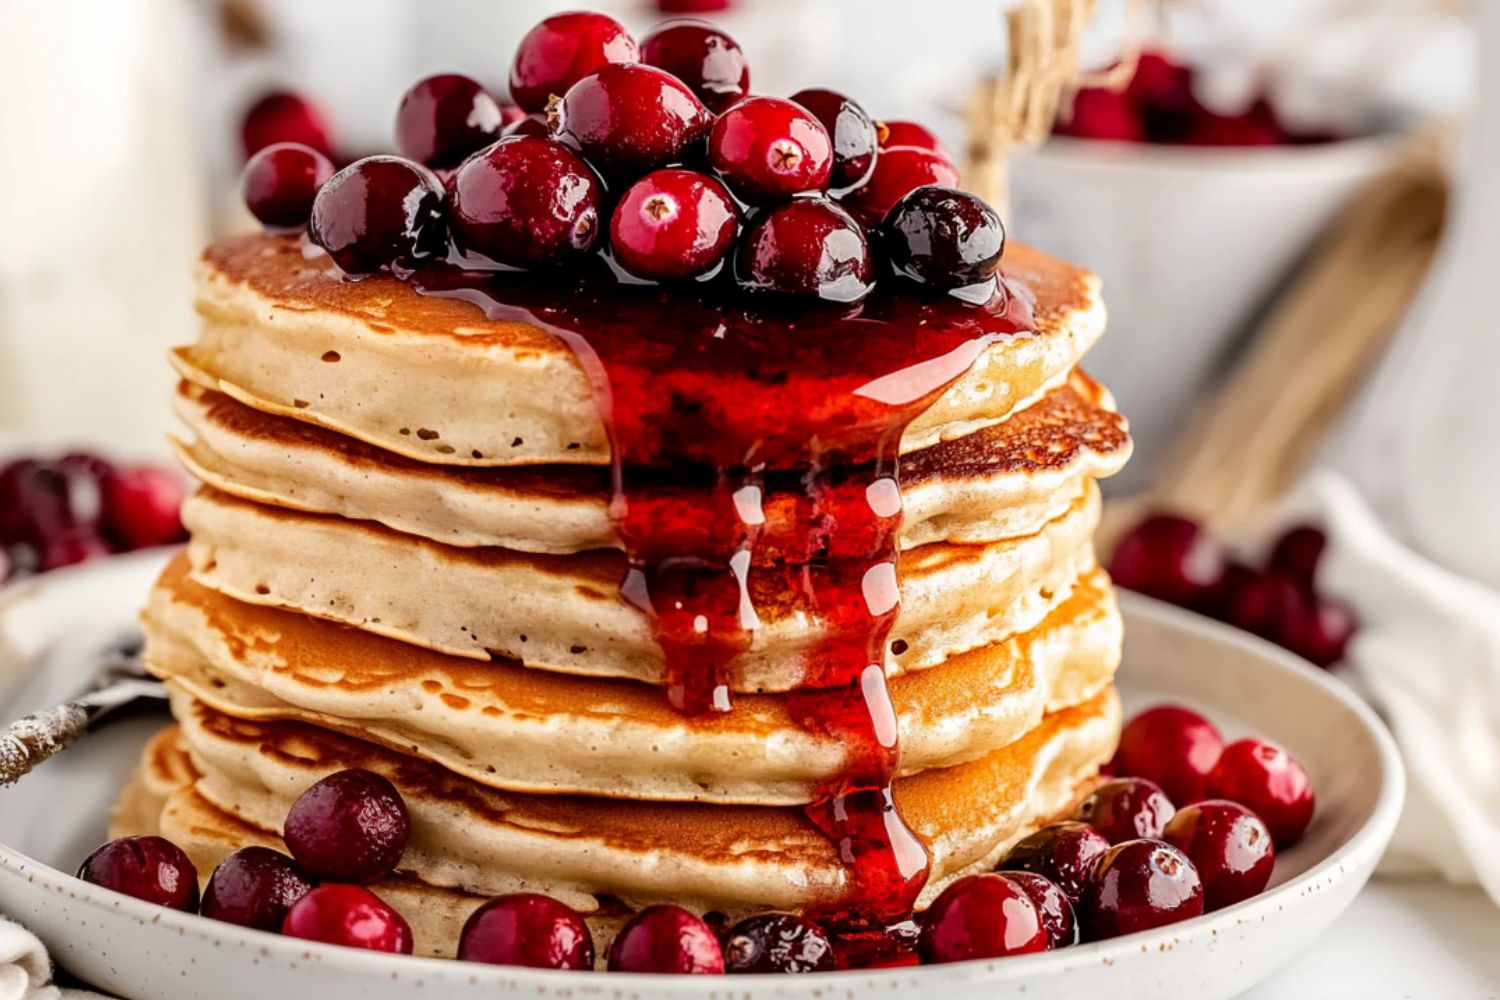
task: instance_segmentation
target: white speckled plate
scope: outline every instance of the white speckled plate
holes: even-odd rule
[[[1121,683],[1128,709],[1167,698],[1205,710],[1231,736],[1255,732],[1281,742],[1304,762],[1315,781],[1320,809],[1307,839],[1279,859],[1273,889],[1252,901],[1157,932],[1025,958],[924,968],[805,977],[735,977],[734,998],[1017,997],[1040,1000],[1086,996],[1227,998],[1241,992],[1307,946],[1344,910],[1369,877],[1392,832],[1403,797],[1404,779],[1394,746],[1376,717],[1340,683],[1267,644],[1173,608],[1126,595],[1127,653]],[[724,998],[731,995],[727,980],[540,972],[379,955],[297,942],[168,911],[82,883],[68,874],[103,837],[108,807],[157,718],[138,718],[110,726],[0,795],[0,909],[39,933],[62,965],[84,980],[131,1000],[265,1000],[269,997],[382,1000],[386,998],[613,997]],[[88,651],[128,628],[161,555],[144,555],[57,574],[0,593],[0,715],[10,717],[62,697],[81,683]]]

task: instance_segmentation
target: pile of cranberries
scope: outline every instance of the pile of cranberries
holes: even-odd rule
[[[70,453],[54,459],[22,458],[0,468],[0,581],[83,562],[99,556],[177,542],[186,538],[179,514],[183,493],[182,480],[169,469],[148,465],[116,465],[89,453]]]
[[[454,73],[428,77],[407,90],[396,113],[396,154],[365,157],[335,172],[318,116],[273,104],[293,141],[258,146],[245,169],[241,188],[251,212],[272,230],[301,229],[351,276],[386,270],[404,274],[437,259],[457,259],[466,267],[567,270],[602,255],[625,283],[730,281],[750,294],[856,303],[882,278],[971,299],[992,288],[1006,241],[1001,219],[983,200],[957,189],[958,171],[930,133],[913,123],[878,123],[852,99],[828,89],[806,89],[788,98],[751,94],[751,69],[738,43],[712,24],[686,19],[667,21],[638,42],[616,20],[598,13],[572,12],[546,18],[521,40],[508,76],[513,109],[503,106],[477,82]],[[256,141],[277,134],[262,126]]]
[[[1255,566],[1233,559],[1227,548],[1194,521],[1177,515],[1158,513],[1146,517],[1121,539],[1109,566],[1116,584],[1219,619],[1269,640],[1320,666],[1330,666],[1342,660],[1348,643],[1357,629],[1357,620],[1348,605],[1321,593],[1316,584],[1317,569],[1328,539],[1320,529],[1310,526],[1293,527],[1276,540],[1262,566]]]

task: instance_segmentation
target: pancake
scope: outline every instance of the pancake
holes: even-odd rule
[[[801,727],[780,695],[741,695],[730,713],[687,717],[672,710],[658,689],[632,682],[546,674],[509,663],[476,663],[292,613],[236,602],[190,581],[184,556],[163,573],[145,615],[147,665],[152,670],[223,713],[254,720],[297,720],[348,733],[434,762],[463,777],[503,790],[663,800],[697,800],[763,805],[806,804],[845,768],[846,751],[838,739]],[[889,684],[902,739],[902,769],[906,774],[968,762],[1018,739],[1050,712],[1088,701],[1110,684],[1119,659],[1120,621],[1106,577],[1098,572],[1078,584],[1070,598],[1033,631],[953,658],[939,667],[897,678]]]
[[[377,522],[400,532],[463,547],[497,546],[527,552],[562,553],[621,547],[609,515],[608,473],[601,468],[576,465],[493,469],[442,467],[399,456],[316,426],[250,409],[223,394],[184,381],[176,394],[176,410],[190,434],[172,445],[189,473],[222,493],[275,506]],[[1129,436],[1106,389],[1077,371],[1068,381],[1001,423],[912,453],[902,462],[903,549],[936,542],[978,544],[1031,534],[1066,510],[1081,495],[1087,478],[1102,479],[1121,469],[1129,454]],[[797,514],[783,493],[763,507],[770,526],[765,535],[776,537]]]
[[[646,616],[619,594],[626,562],[618,551],[551,557],[495,548],[463,549],[414,538],[374,524],[268,507],[204,489],[185,504],[184,520],[192,534],[189,551],[196,580],[239,600],[293,609],[452,654],[479,659],[510,658],[541,669],[663,682],[663,661]],[[1090,541],[1100,515],[1099,489],[1091,482],[1074,506],[1033,535],[983,546],[932,544],[905,553],[900,563],[901,608],[890,646],[893,673],[930,667],[954,655],[1034,628],[1096,564]],[[761,623],[751,648],[730,664],[728,682],[735,691],[789,690],[803,681],[822,634],[814,617],[792,603],[786,578],[777,572],[751,572],[748,589]]]
[[[219,390],[259,410],[310,422],[414,459],[452,465],[608,464],[611,450],[588,376],[573,353],[555,334],[528,323],[492,321],[467,301],[422,296],[409,285],[385,274],[348,282],[322,253],[307,253],[294,238],[253,235],[222,241],[207,250],[199,272],[197,308],[204,321],[199,341],[172,353],[180,375],[205,388]],[[907,427],[900,449],[908,453],[997,421],[1064,379],[1103,330],[1104,314],[1096,277],[1023,245],[1008,244],[1004,270],[1032,296],[1035,332],[1001,337],[988,345],[968,371]]]

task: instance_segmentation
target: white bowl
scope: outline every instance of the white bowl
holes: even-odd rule
[[[1279,859],[1272,889],[1251,901],[1161,930],[1035,956],[933,967],[799,977],[688,978],[522,970],[373,954],[281,938],[166,910],[83,883],[68,874],[103,837],[108,806],[156,719],[136,719],[104,729],[0,795],[0,910],[36,931],[64,967],[94,985],[134,1000],[252,1000],[278,996],[344,1000],[431,996],[451,1000],[506,997],[851,998],[898,996],[1069,998],[1096,996],[1229,998],[1253,985],[1311,942],[1341,913],[1368,879],[1391,834],[1403,797],[1404,776],[1392,741],[1372,712],[1339,682],[1258,639],[1172,608],[1125,594],[1129,639],[1120,684],[1129,708],[1168,699],[1204,709],[1231,736],[1254,732],[1284,743],[1309,769],[1318,793],[1318,813],[1306,839]],[[157,557],[123,560],[42,580],[0,596],[0,642],[43,649],[44,688],[65,690],[82,682],[88,659],[70,637],[60,649],[36,642],[41,621],[59,638],[73,635],[69,620],[113,627],[129,623]],[[30,666],[13,657],[0,660],[0,680]],[[9,715],[36,705],[12,702],[0,709]]]

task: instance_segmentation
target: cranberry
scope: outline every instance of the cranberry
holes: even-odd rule
[[[728,191],[718,181],[706,175],[683,169],[662,169],[647,175],[628,189],[615,210],[611,222],[611,243],[617,261],[627,272],[648,279],[684,278],[704,273],[720,263],[733,247],[738,228],[738,212]]]
[[[503,123],[501,109],[495,100],[478,82],[464,75],[451,73],[431,76],[420,80],[405,92],[398,108],[395,124],[396,144],[402,155],[432,168],[449,169],[457,167],[468,155],[497,140]]]
[[[710,24],[693,20],[673,20],[658,26],[641,43],[641,61],[669,72],[687,84],[711,111],[721,112],[750,92],[750,70],[742,49],[730,36]]]
[[[199,887],[196,869],[186,854],[174,844],[158,836],[141,836],[116,839],[99,848],[84,861],[78,872],[79,879],[155,904],[188,912],[196,911],[199,901]]]
[[[840,93],[828,89],[813,88],[800,91],[792,96],[791,100],[805,108],[822,124],[832,140],[833,159],[830,183],[835,193],[841,194],[864,183],[874,169],[879,144],[876,125],[866,111],[858,104]]]
[[[119,466],[104,478],[104,525],[107,532],[125,551],[176,543],[185,540],[186,534],[180,515],[184,491],[182,479],[173,470],[153,465]]]
[[[825,198],[796,199],[764,213],[751,224],[742,239],[735,258],[736,279],[747,289],[816,297],[835,302],[856,302],[872,289],[873,267],[868,239],[859,224],[834,202]]]
[[[11,464],[0,471],[0,543],[25,543],[37,551],[66,534],[91,535],[100,526],[104,513],[103,482],[113,473],[109,463],[89,454],[73,453],[54,461],[24,459]]]
[[[1203,884],[1206,910],[1211,912],[1255,896],[1265,889],[1274,868],[1275,854],[1270,832],[1259,817],[1239,804],[1223,800],[1208,800],[1185,807],[1166,826],[1163,839],[1183,852],[1194,863]]]
[[[1289,609],[1276,634],[1276,640],[1289,650],[1319,666],[1330,666],[1344,659],[1347,645],[1357,630],[1358,623],[1351,609],[1339,602],[1309,594],[1306,601]]]
[[[594,968],[595,950],[591,933],[583,917],[570,907],[546,895],[523,893],[493,899],[473,912],[463,928],[458,951],[460,960],[500,965],[587,971]]]
[[[600,236],[603,191],[597,177],[577,154],[555,140],[531,137],[511,137],[500,141],[467,160],[455,177],[450,210],[450,225],[457,245],[500,263],[515,266],[538,266],[558,263],[592,248]]]
[[[1154,514],[1139,523],[1121,539],[1110,565],[1110,573],[1119,585],[1180,606],[1201,610],[1211,607],[1220,597],[1228,560],[1223,548],[1197,523],[1186,518],[1168,514]]]
[[[636,42],[619,22],[605,15],[591,12],[568,12],[547,18],[529,31],[520,42],[510,70],[509,87],[512,100],[526,112],[545,112],[551,97],[562,95],[579,80],[606,65],[635,62],[640,57]]]
[[[660,12],[670,14],[723,12],[731,9],[733,5],[733,0],[656,0],[657,8]]]
[[[367,889],[354,885],[330,884],[317,887],[302,896],[288,911],[280,931],[286,936],[340,946],[400,954],[412,954],[413,940],[411,929],[401,914]]]
[[[317,191],[333,172],[333,166],[326,156],[306,146],[293,143],[279,143],[265,147],[251,157],[241,174],[241,193],[250,212],[266,227],[288,229],[306,225]]]
[[[313,888],[313,882],[285,855],[265,847],[251,846],[237,850],[220,863],[213,873],[204,894],[200,911],[203,916],[229,923],[275,933],[279,932],[292,905]]]
[[[831,971],[837,967],[832,945],[826,933],[816,923],[792,914],[771,913],[756,916],[740,921],[725,935],[723,947],[726,971],[730,973],[805,973]]]
[[[546,114],[531,114],[507,124],[503,131],[504,137],[517,136],[529,136],[541,138],[551,138],[551,130]]]
[[[1043,876],[1032,872],[1003,870],[998,873],[1023,890],[1036,908],[1047,936],[1048,950],[1075,945],[1079,940],[1079,931],[1073,904],[1066,893],[1050,880]]]
[[[321,110],[304,96],[289,92],[273,92],[262,97],[248,109],[243,120],[241,134],[244,155],[247,159],[265,147],[280,143],[294,143],[306,146],[327,157],[334,155],[325,117]]]
[[[1088,88],[1079,91],[1074,97],[1070,114],[1059,120],[1055,127],[1056,134],[1079,138],[1139,143],[1146,141],[1146,134],[1135,104],[1126,95],[1101,88]]]
[[[923,914],[919,948],[924,961],[931,964],[976,959],[987,959],[1046,950],[1049,938],[1040,914],[1027,891],[1003,875],[979,874],[958,879],[943,890]]]
[[[1138,57],[1135,71],[1124,93],[1129,100],[1159,110],[1190,112],[1198,107],[1192,91],[1194,71],[1189,66],[1175,62],[1168,54],[1157,51],[1143,51]]]
[[[555,129],[560,137],[575,145],[592,164],[611,177],[627,177],[688,159],[708,133],[713,117],[687,86],[670,74],[651,65],[608,65],[582,78],[567,91],[560,104]]]
[[[1216,114],[1203,108],[1198,109],[1177,140],[1186,145],[1217,147],[1260,147],[1280,145],[1288,141],[1288,137],[1270,105],[1259,100],[1243,113],[1231,115]]]
[[[827,130],[810,112],[793,102],[773,97],[755,97],[740,101],[717,119],[709,136],[709,163],[741,199],[754,204],[773,203],[799,193],[825,190],[829,184],[833,160],[832,144]]]
[[[501,102],[498,106],[500,111],[502,131],[529,118],[536,117],[545,121],[545,113],[539,113],[535,116],[528,114],[525,110],[514,104]]]
[[[1174,806],[1158,785],[1146,779],[1137,777],[1119,777],[1102,782],[1079,806],[1077,819],[1091,825],[1113,844],[1132,839],[1159,837],[1162,829],[1175,811]]]
[[[1085,939],[1095,941],[1155,928],[1201,915],[1204,911],[1204,893],[1200,878],[1191,861],[1179,849],[1158,840],[1137,839],[1115,845],[1099,858],[1093,879],[1085,891],[1080,910]]]
[[[339,171],[322,186],[314,202],[309,235],[348,274],[368,274],[393,265],[411,266],[442,251],[446,243],[442,216],[443,186],[433,172],[409,160],[384,155],[363,158]]]
[[[908,146],[883,149],[877,157],[874,169],[868,181],[844,197],[845,206],[864,225],[873,228],[881,224],[898,201],[916,188],[931,184],[953,187],[959,184],[958,172],[948,160],[932,151]]]
[[[1285,848],[1299,840],[1307,829],[1315,808],[1315,798],[1309,777],[1301,765],[1281,747],[1268,741],[1253,739],[1242,739],[1226,746],[1218,764],[1209,778],[1208,791],[1211,796],[1236,802],[1257,813],[1269,830],[1276,848]]]
[[[1284,574],[1303,583],[1310,588],[1314,586],[1317,569],[1327,545],[1327,535],[1318,528],[1306,525],[1290,528],[1275,541],[1267,562],[1267,569]]]
[[[939,289],[948,290],[972,286],[991,279],[998,269],[1005,244],[1005,231],[999,215],[979,197],[953,188],[933,185],[915,188],[894,205],[881,228],[882,242],[894,272],[918,283]]]
[[[929,150],[949,160],[947,152],[934,134],[924,126],[910,121],[893,120],[880,122],[876,126],[879,147],[883,149],[897,147],[913,147]]]
[[[1147,779],[1159,785],[1171,801],[1184,803],[1196,801],[1204,797],[1207,779],[1217,762],[1223,747],[1223,741],[1217,729],[1200,714],[1179,706],[1159,705],[1140,712],[1124,727],[1114,760],[1117,774]]]
[[[612,943],[608,953],[607,966],[610,971],[675,974],[721,974],[726,970],[720,945],[712,930],[701,918],[680,907],[662,903],[641,911],[624,925]]]
[[[1001,868],[1033,873],[1043,876],[1056,885],[1076,904],[1089,880],[1095,862],[1110,846],[1109,841],[1093,827],[1081,822],[1060,822],[1046,826],[1016,843],[1002,863]]]
[[[88,528],[74,528],[44,539],[39,550],[39,568],[44,571],[56,569],[79,564],[110,555],[113,551],[107,543]]]
[[[293,803],[284,823],[284,839],[294,859],[311,874],[323,879],[362,883],[375,881],[391,874],[399,863],[410,836],[410,822],[405,803],[393,785],[382,776],[366,770],[354,769],[334,773],[311,786]]]

